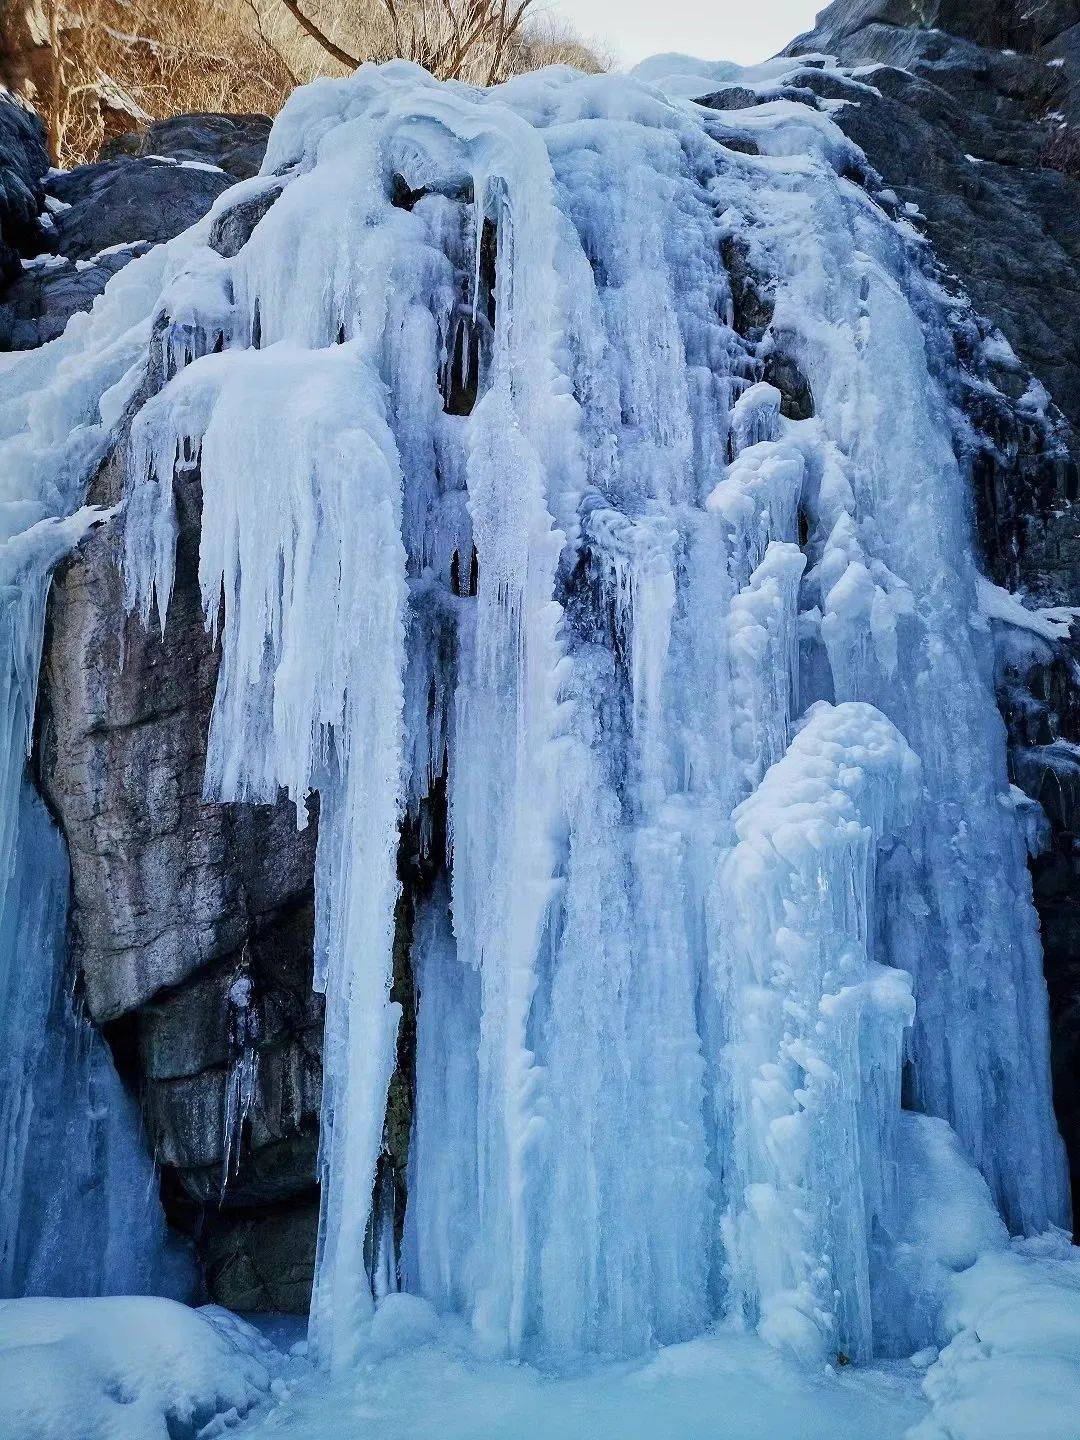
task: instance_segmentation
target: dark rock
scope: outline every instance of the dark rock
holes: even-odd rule
[[[68,207],[53,215],[56,251],[73,259],[86,259],[110,247],[140,241],[155,244],[172,238],[199,220],[233,180],[223,170],[166,160],[135,158],[84,165],[68,172],[51,176],[47,184],[48,194]]]
[[[59,256],[23,270],[8,287],[0,300],[0,350],[28,349],[44,344],[60,335],[73,314],[88,310],[112,277],[132,259],[147,252],[148,244],[136,244],[105,252],[90,261],[75,262]]]
[[[134,1010],[215,960],[240,952],[251,925],[310,897],[316,827],[298,832],[293,806],[226,806],[203,803],[201,792],[209,719],[219,660],[205,631],[197,582],[199,492],[197,471],[178,475],[177,494],[181,524],[177,578],[164,637],[135,616],[125,616],[119,567],[120,525],[114,523],[95,532],[53,582],[41,717],[41,775],[47,799],[61,818],[71,853],[73,879],[72,939],[92,1018],[101,1023]],[[104,470],[90,495],[98,503],[115,504],[121,493],[121,456]]]
[[[151,126],[146,132],[122,136],[105,146],[102,160],[64,173],[49,173],[40,122],[22,107],[0,97],[0,288],[0,335],[0,350],[31,348],[59,336],[72,314],[89,308],[115,272],[150,246],[171,239],[203,217],[220,194],[235,181],[256,174],[261,163],[271,122],[263,116],[192,115],[174,117]],[[215,227],[215,242],[223,254],[234,255],[279,192],[279,187],[233,207]],[[54,251],[69,264],[38,263],[20,269],[19,255],[38,255],[43,250]],[[46,201],[52,213],[41,212]]]
[[[833,117],[903,200],[917,205],[939,261],[957,277],[978,311],[999,327],[1026,366],[1040,378],[1075,430],[1080,429],[1080,292],[1075,279],[1080,261],[1080,180],[1044,164],[1045,151],[1058,134],[1080,72],[1071,59],[1052,66],[1058,48],[1075,57],[1080,38],[1075,0],[1032,6],[1013,0],[939,0],[929,5],[908,0],[838,0],[820,14],[817,27],[794,43],[792,51],[823,50],[851,65],[872,61],[883,67],[861,77],[879,93],[868,92]],[[822,93],[832,78],[801,70],[799,82]],[[987,44],[1015,47],[1018,53],[986,48]]]
[[[290,803],[254,807],[207,803],[200,792],[219,657],[205,631],[196,573],[201,497],[197,467],[177,476],[180,533],[177,582],[164,635],[125,613],[119,564],[123,524],[119,518],[95,531],[56,575],[51,592],[38,717],[37,782],[66,835],[72,863],[71,949],[89,1014],[104,1028],[122,1074],[139,1096],[162,1176],[168,1218],[192,1237],[204,1262],[210,1298],[246,1308],[304,1309],[310,1292],[317,1219],[316,1175],[321,1084],[322,997],[312,991],[316,805],[303,832]],[[53,339],[127,261],[197,221],[237,176],[252,173],[260,164],[270,123],[258,117],[179,117],[137,138],[136,154],[48,176],[54,257],[24,268],[0,299],[0,345],[26,348]],[[233,208],[215,228],[216,243],[235,254],[280,191],[276,187]],[[126,454],[122,443],[96,478],[89,499],[111,506],[124,492]],[[245,1063],[251,1066],[251,1093],[228,1129],[229,1101]],[[40,209],[47,158],[41,156],[30,216]],[[233,994],[239,976],[249,988],[241,1025]],[[148,390],[162,383],[151,365]],[[45,242],[31,235],[35,254]]]
[[[101,150],[98,160],[109,161],[127,157],[165,157],[173,160],[209,164],[224,170],[232,180],[249,178],[258,173],[264,156],[272,122],[267,116],[202,113],[176,116],[152,123],[146,131],[126,133],[111,140]]]
[[[38,217],[43,205],[43,182],[50,163],[46,145],[44,128],[39,118],[4,92],[0,91],[0,286],[18,274],[20,257],[35,255],[48,248]]]
[[[721,251],[730,284],[733,312],[731,323],[739,334],[755,341],[761,340],[772,320],[773,304],[766,281],[755,272],[749,261],[745,245],[732,236],[726,236],[722,242]]]
[[[197,1240],[231,1233],[224,1213],[241,1209],[229,1261],[206,1266],[211,1297],[234,1303],[240,1236],[247,1265],[265,1276],[278,1275],[277,1260],[260,1259],[260,1244],[288,1248],[294,1257],[266,1293],[277,1307],[297,1303],[310,1285],[314,1235],[299,1235],[315,1218],[309,1199],[315,1184],[321,1087],[322,997],[312,992],[315,814],[301,832],[291,802],[257,806],[210,803],[202,799],[202,777],[219,657],[204,629],[197,565],[201,497],[197,467],[188,467],[176,478],[180,526],[177,579],[164,634],[124,611],[119,561],[123,521],[118,518],[96,530],[56,574],[51,593],[38,709],[38,784],[66,834],[72,864],[71,947],[91,1017],[104,1026],[121,1069],[138,1092],[165,1181],[167,1215]],[[95,480],[90,499],[112,505],[121,494],[126,456],[119,449]],[[252,1063],[254,1081],[248,1107],[235,1117],[231,1161],[227,1121],[229,1093],[246,1058]],[[243,974],[250,1015],[239,1042],[232,986]],[[277,1215],[283,1205],[291,1211],[288,1226]]]
[[[280,194],[284,182],[271,184],[257,194],[239,202],[222,212],[212,223],[208,242],[211,247],[226,258],[234,257],[247,242],[259,221],[266,215]]]
[[[773,350],[765,358],[762,378],[776,387],[781,393],[781,414],[790,419],[799,420],[811,418],[815,412],[813,397],[809,383],[799,368],[790,357],[779,350]]]
[[[224,1212],[208,1220],[202,1243],[208,1288],[219,1303],[239,1312],[266,1311],[307,1313],[310,1301],[318,1220],[318,1199],[312,1197],[269,1214],[233,1214]]]

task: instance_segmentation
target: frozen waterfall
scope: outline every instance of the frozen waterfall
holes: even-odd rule
[[[395,63],[297,90],[275,125],[262,176],[225,193],[206,223],[129,267],[39,363],[54,368],[28,420],[9,418],[28,497],[53,516],[72,511],[108,432],[129,444],[131,483],[122,514],[128,603],[163,623],[173,580],[175,466],[199,464],[203,499],[200,587],[223,652],[204,780],[209,798],[254,802],[319,793],[316,978],[327,994],[319,1249],[311,1334],[328,1365],[346,1365],[377,1294],[400,1286],[466,1317],[485,1351],[561,1365],[582,1355],[621,1356],[692,1336],[724,1316],[806,1356],[893,1354],[929,1339],[894,1305],[908,1181],[922,1163],[904,1109],[946,1121],[1013,1231],[1035,1233],[1067,1218],[1065,1171],[1050,1100],[1046,997],[1022,831],[1007,798],[1006,753],[941,368],[952,362],[949,329],[913,233],[883,213],[857,181],[861,157],[824,114],[784,100],[727,115],[673,99],[635,79],[549,70],[480,92]],[[401,1010],[390,998],[403,844],[417,861],[410,963],[419,1000],[406,1213],[395,1214],[378,1179]],[[275,200],[232,258],[209,245],[215,217],[270,194]],[[21,777],[25,731],[9,746],[10,799]]]

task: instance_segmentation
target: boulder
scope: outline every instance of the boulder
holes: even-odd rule
[[[43,344],[61,334],[72,314],[89,309],[115,272],[151,246],[173,238],[205,215],[219,195],[237,180],[256,174],[264,155],[271,122],[266,116],[180,115],[152,125],[145,131],[122,136],[105,146],[100,161],[65,172],[49,171],[41,122],[18,103],[0,96],[0,350],[23,349]]]
[[[53,213],[56,251],[72,260],[87,259],[113,247],[138,242],[155,244],[172,238],[203,217],[218,196],[234,181],[222,168],[202,163],[139,157],[93,163],[49,177],[47,194],[60,205]]]
[[[42,209],[44,192],[43,184],[49,165],[44,128],[39,118],[8,94],[0,89],[0,286],[19,274],[20,257],[35,255],[46,247],[38,216]]]
[[[89,309],[115,273],[131,260],[151,248],[145,242],[109,249],[88,261],[73,262],[61,256],[47,255],[29,263],[24,261],[21,271],[7,288],[0,303],[0,350],[17,350],[34,348],[59,337],[73,314]]]
[[[207,164],[222,170],[234,180],[249,178],[259,172],[265,152],[272,121],[264,115],[208,114],[177,115],[154,123],[144,131],[126,133],[111,140],[101,149],[99,160],[108,161],[126,157],[166,158],[190,164]]]

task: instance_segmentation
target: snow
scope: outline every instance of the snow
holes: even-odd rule
[[[775,97],[737,115],[759,154],[728,148],[731,120],[685,99],[700,84],[751,83],[772,96],[791,59],[748,73],[663,57],[632,77],[547,70],[487,91],[442,84],[401,62],[297,89],[274,124],[262,177],[224,195],[200,227],[125,268],[56,344],[3,369],[5,564],[33,577],[11,610],[12,716],[0,840],[17,817],[49,567],[94,519],[123,527],[125,597],[147,624],[164,624],[174,579],[176,468],[199,465],[203,504],[199,573],[206,622],[223,649],[204,778],[208,798],[260,804],[288,792],[302,827],[319,794],[315,982],[326,993],[319,1250],[310,1331],[313,1357],[333,1377],[280,1404],[265,1434],[432,1434],[457,1404],[461,1434],[713,1434],[718,1412],[746,1435],[896,1435],[923,1417],[922,1377],[940,1436],[974,1440],[979,1388],[1008,1390],[1033,1335],[1053,1344],[1045,1423],[1075,1394],[1073,1259],[1052,1237],[1069,1212],[1063,1154],[1051,1107],[1046,993],[1026,859],[1034,825],[1011,791],[993,685],[995,628],[1050,644],[1072,616],[1031,611],[978,576],[944,384],[953,342],[921,245],[851,179],[866,163],[825,111]],[[390,1000],[402,818],[424,862],[410,957],[418,987],[416,1095],[405,1216],[394,1211],[382,1136],[401,1008]],[[113,436],[129,446],[129,490],[114,516],[80,513],[85,483]],[[762,340],[736,334],[728,245],[762,278],[773,316]],[[242,974],[232,987],[231,1134],[238,1134],[254,1075]],[[1001,1350],[985,1350],[996,1286],[1046,1300],[1057,1329],[1002,1329]],[[269,187],[278,197],[235,258],[208,248],[212,218]],[[814,415],[793,421],[765,366],[778,355],[801,373]],[[34,945],[57,955],[59,907]],[[1024,409],[1041,414],[1049,399],[1032,385]]]
[[[327,1386],[319,1382],[293,1387],[292,1398],[243,1431],[245,1440],[354,1440],[393,1440],[406,1435],[416,1440],[590,1440],[599,1435],[619,1436],[621,1440],[711,1440],[719,1434],[754,1440],[899,1440],[925,1412],[920,1372],[909,1365],[809,1372],[748,1335],[717,1331],[632,1361],[605,1365],[580,1375],[553,1377],[524,1364],[512,1365],[477,1358],[463,1327],[444,1324],[434,1336],[421,1318],[395,1316],[379,1337],[364,1343],[356,1370]],[[376,1314],[376,1324],[411,1296],[389,1296]]]
[[[912,1431],[910,1440],[1072,1440],[1080,1407],[1080,1260],[1067,1235],[1062,1232],[1015,1242],[983,1256],[956,1280],[946,1319],[956,1333],[926,1377],[925,1388],[933,1413]]]
[[[1022,598],[980,576],[977,585],[977,609],[970,620],[975,628],[990,628],[999,674],[1013,673],[1025,677],[1035,666],[1047,663],[1063,641],[1068,640],[1078,612],[1075,608],[1058,606],[1030,609]]]
[[[27,1299],[0,1301],[0,1433],[25,1440],[173,1440],[178,1436],[211,1440],[268,1400],[281,1357],[250,1325],[214,1306],[195,1311],[173,1301],[141,1297],[118,1299]]]

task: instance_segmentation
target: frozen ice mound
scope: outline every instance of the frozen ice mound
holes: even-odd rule
[[[240,1319],[213,1306],[195,1310],[164,1298],[65,1299],[0,1300],[0,1434],[19,1440],[211,1440],[267,1399],[280,1357],[270,1344]]]

